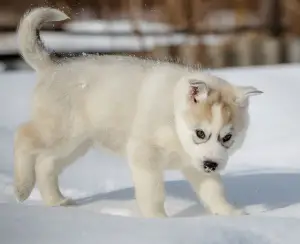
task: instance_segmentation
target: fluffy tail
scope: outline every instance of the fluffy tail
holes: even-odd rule
[[[30,66],[36,70],[40,69],[47,66],[47,65],[52,64],[52,60],[49,54],[46,50],[40,38],[39,34],[39,30],[44,23],[48,22],[65,20],[69,18],[66,14],[56,9],[50,8],[35,8],[24,15],[20,22],[18,30],[18,40],[20,52],[24,59]]]

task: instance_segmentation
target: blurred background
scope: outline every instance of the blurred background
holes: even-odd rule
[[[126,54],[163,59],[170,59],[184,64],[201,66],[205,68],[212,68],[275,64],[282,63],[300,63],[300,0],[79,0],[42,1],[38,0],[0,0],[0,55],[1,71],[21,69],[30,69],[22,60],[19,54],[16,39],[16,30],[20,19],[26,10],[38,6],[49,6],[61,9],[70,16],[71,20],[58,23],[51,23],[43,28],[41,36],[49,50],[54,50],[60,55],[76,55],[92,53],[107,54]]]

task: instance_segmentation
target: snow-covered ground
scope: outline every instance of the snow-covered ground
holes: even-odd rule
[[[65,208],[61,207],[51,208],[43,206],[38,190],[34,190],[28,201],[22,204],[16,202],[13,195],[12,182],[12,140],[15,127],[28,118],[29,108],[29,99],[35,83],[35,75],[31,72],[4,73],[0,75],[0,243],[7,244],[67,244],[92,243],[115,244],[121,243],[136,244],[152,244],[156,243],[167,244],[213,244],[298,244],[300,239],[300,129],[300,115],[298,105],[300,101],[300,65],[214,70],[210,71],[237,84],[255,85],[266,93],[261,96],[251,99],[251,123],[248,137],[244,147],[231,160],[229,166],[223,175],[229,200],[238,206],[246,209],[250,214],[246,216],[232,217],[211,216],[204,211],[188,184],[178,172],[167,172],[166,177],[167,200],[166,207],[172,218],[147,220],[140,218],[133,198],[133,190],[129,172],[124,160],[102,152],[93,150],[65,171],[61,177],[61,186],[65,195],[78,199],[78,206]]]

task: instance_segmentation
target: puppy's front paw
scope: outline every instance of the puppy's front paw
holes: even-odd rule
[[[70,198],[66,198],[59,203],[57,204],[60,206],[72,206],[76,205],[76,201]]]
[[[247,214],[244,210],[240,209],[236,209],[236,208],[232,210],[230,215],[236,216],[243,215],[247,215]]]
[[[66,206],[71,206],[76,205],[76,201],[70,198],[63,198],[61,199],[55,199],[55,201],[53,200],[49,202],[46,202],[46,205],[53,207]]]
[[[152,211],[150,212],[144,212],[142,215],[146,218],[166,218],[168,217],[165,211]]]
[[[230,205],[223,205],[225,206],[221,206],[215,209],[211,210],[212,214],[216,215],[229,216],[235,216],[244,215],[247,213],[244,210],[240,209],[238,209]]]

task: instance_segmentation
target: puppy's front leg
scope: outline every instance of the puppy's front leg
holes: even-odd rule
[[[167,217],[164,207],[164,191],[163,172],[146,167],[143,165],[138,165],[138,162],[131,162],[131,168],[132,176],[135,188],[135,195],[138,206],[143,216],[149,218],[160,217]]]
[[[159,217],[167,217],[164,207],[165,195],[164,188],[163,169],[159,165],[156,150],[150,146],[146,144],[133,141],[128,146],[128,157],[134,185],[135,189],[135,195],[138,206],[143,216],[148,218]]]
[[[233,206],[226,200],[223,185],[219,174],[207,174],[200,172],[196,169],[192,168],[185,168],[182,172],[187,179],[191,184],[194,190],[203,203],[213,214],[218,215],[239,215],[243,213],[241,210],[237,209]]]

